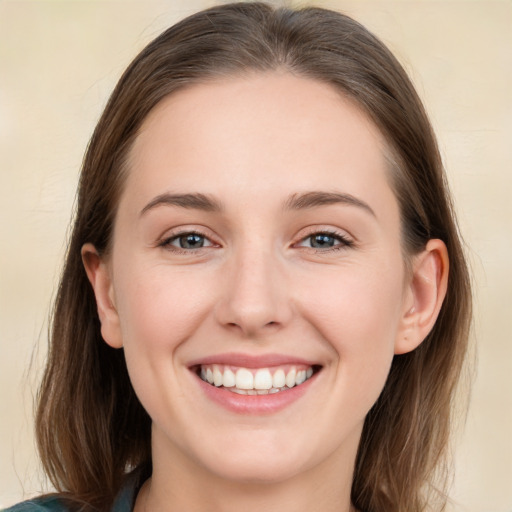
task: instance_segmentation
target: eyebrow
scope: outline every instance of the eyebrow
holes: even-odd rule
[[[335,204],[342,204],[359,207],[376,217],[375,213],[371,207],[365,202],[350,194],[344,193],[317,191],[313,191],[300,194],[292,194],[285,204],[285,209],[292,210],[300,210]],[[210,212],[220,212],[224,210],[222,203],[210,195],[199,193],[173,194],[169,193],[164,193],[151,200],[141,211],[140,216],[144,215],[146,212],[159,206],[175,206],[188,209],[195,209]]]
[[[214,198],[208,195],[200,193],[172,194],[165,193],[156,197],[152,200],[142,209],[140,214],[141,216],[150,210],[162,205],[173,206],[189,209],[196,209],[211,212],[219,212],[223,210],[222,204]]]
[[[286,209],[299,210],[334,204],[342,204],[359,207],[376,217],[374,210],[364,201],[350,194],[333,192],[315,191],[299,194],[293,194],[288,200],[285,205]]]

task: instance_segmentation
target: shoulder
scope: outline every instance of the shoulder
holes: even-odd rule
[[[1,509],[0,512],[71,512],[78,509],[83,510],[85,509],[83,501],[77,508],[77,504],[65,498],[56,494],[52,494],[30,499],[5,509]],[[127,476],[124,484],[114,501],[111,512],[131,512],[133,508],[138,491],[147,476],[140,470],[136,470]],[[87,507],[88,511],[91,508]]]
[[[48,497],[44,498],[36,498],[25,501],[3,510],[0,512],[67,512],[68,508],[56,497]]]

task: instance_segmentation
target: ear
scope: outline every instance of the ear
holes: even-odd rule
[[[412,274],[406,290],[401,327],[395,343],[395,354],[401,354],[409,352],[418,347],[426,337],[434,326],[446,294],[449,268],[449,262],[448,253],[444,242],[438,239],[431,239],[427,244],[424,251],[413,257],[412,266]]]
[[[103,338],[107,344],[114,348],[119,348],[123,346],[122,341],[119,318],[115,305],[114,293],[109,265],[98,253],[94,245],[87,243],[82,248],[81,252],[83,264],[89,280],[92,286],[95,296],[97,305],[97,309],[101,325],[101,333]]]

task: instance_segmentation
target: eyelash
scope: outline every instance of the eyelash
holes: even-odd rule
[[[158,243],[158,247],[161,247],[165,249],[173,252],[179,254],[189,255],[193,253],[198,253],[202,249],[206,247],[213,247],[218,246],[210,238],[203,233],[197,230],[188,230],[176,233],[171,236],[167,237]],[[173,246],[172,243],[179,240],[181,238],[185,237],[195,235],[205,240],[203,241],[208,241],[210,245],[204,246],[197,248],[185,248]]]
[[[328,253],[346,249],[354,246],[354,242],[339,232],[332,230],[321,230],[317,231],[313,231],[301,239],[296,243],[292,247],[302,247],[307,250],[311,250],[317,253]],[[209,237],[200,231],[196,230],[188,230],[176,233],[171,236],[167,237],[158,243],[158,246],[171,251],[177,254],[185,254],[198,253],[201,249],[218,246],[218,244],[214,243]],[[196,248],[187,248],[177,247],[171,244],[180,238],[195,235],[209,242],[209,245],[203,246]],[[307,247],[299,245],[316,236],[323,236],[332,238],[339,243],[335,246],[324,248]]]
[[[334,230],[321,230],[317,231],[315,230],[310,233],[306,236],[301,239],[296,245],[300,244],[314,237],[323,235],[332,238],[339,243],[334,246],[322,249],[313,247],[303,247],[307,250],[312,250],[318,253],[326,253],[333,252],[350,248],[354,246],[354,242],[345,235]]]

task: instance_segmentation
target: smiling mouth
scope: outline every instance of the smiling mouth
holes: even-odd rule
[[[222,388],[241,395],[267,395],[285,391],[301,385],[312,377],[321,367],[317,365],[310,366],[302,365],[288,365],[271,368],[254,368],[234,367],[230,365],[208,364],[210,365],[199,365],[196,370],[197,375],[205,382],[215,387]]]

